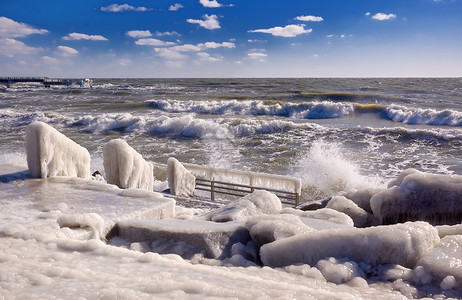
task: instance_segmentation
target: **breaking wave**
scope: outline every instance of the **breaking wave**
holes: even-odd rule
[[[409,108],[404,106],[398,105],[391,105],[386,108],[386,114],[388,118],[396,122],[400,122],[408,124],[430,125],[434,125],[436,126],[440,125],[451,126],[462,126],[462,112],[452,110],[448,109],[439,111],[440,110],[431,109]]]
[[[167,112],[184,113],[195,113],[225,115],[263,115],[289,117],[305,119],[338,118],[352,113],[355,109],[355,104],[351,103],[338,103],[330,101],[314,102],[292,103],[270,100],[263,101],[259,100],[248,100],[244,101],[234,100],[206,101],[188,101],[166,100],[149,100],[148,103],[151,108]]]

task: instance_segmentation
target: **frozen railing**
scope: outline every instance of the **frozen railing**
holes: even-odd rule
[[[301,192],[301,179],[293,177],[260,173],[240,171],[234,170],[215,168],[186,163],[182,163],[184,167],[196,177],[196,189],[210,192],[212,201],[215,197],[215,193],[237,196],[244,196],[245,194],[252,193],[256,190],[266,190],[274,193],[280,198],[283,203],[298,205]]]

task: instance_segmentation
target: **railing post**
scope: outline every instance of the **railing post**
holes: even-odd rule
[[[214,186],[214,182],[212,179],[211,184],[211,200],[214,201],[214,194],[215,190]]]

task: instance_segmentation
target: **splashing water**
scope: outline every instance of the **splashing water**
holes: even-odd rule
[[[329,143],[321,139],[314,141],[310,149],[300,157],[295,175],[302,179],[302,197],[307,201],[321,199],[336,194],[342,191],[353,189],[375,188],[384,185],[383,180],[376,176],[361,176],[359,167],[345,157],[346,150],[339,143]]]

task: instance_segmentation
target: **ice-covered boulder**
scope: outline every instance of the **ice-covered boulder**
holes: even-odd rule
[[[368,213],[351,200],[348,199],[343,196],[334,196],[327,204],[326,208],[330,208],[335,210],[346,214],[352,218],[354,223],[355,227],[364,227],[368,222],[370,218]]]
[[[346,192],[342,193],[342,197],[343,196],[352,201],[365,211],[369,213],[373,213],[372,212],[370,205],[370,200],[372,196],[379,192],[383,190],[384,189],[374,188],[368,188],[364,189],[356,190],[358,189],[352,189]]]
[[[150,162],[146,162],[139,153],[134,150],[128,143],[120,139],[113,139],[105,145],[103,153],[104,159],[104,166],[107,182],[111,184],[114,184],[123,189],[130,188],[135,188],[152,191],[154,179],[153,176],[153,166]]]
[[[201,253],[208,258],[218,258],[222,259],[232,256],[232,246],[237,243],[246,244],[250,239],[248,231],[244,226],[243,222],[236,222],[218,223],[199,220],[189,220],[169,219],[167,220],[138,220],[118,222],[118,236],[119,236],[131,242],[144,242],[151,251],[165,254],[168,253],[174,253],[189,259],[196,253]]]
[[[261,246],[265,244],[270,243],[276,240],[284,239],[293,236],[297,234],[310,232],[315,230],[304,224],[298,216],[290,214],[280,214],[278,215],[265,215],[255,216],[248,219],[245,226],[249,231],[251,237],[257,246]]]
[[[345,258],[358,262],[364,262],[371,265],[384,264],[397,264],[407,267],[413,268],[419,259],[434,247],[440,240],[436,229],[432,226],[425,222],[408,223],[402,224],[364,228],[353,228],[316,231],[304,234],[300,234],[264,245],[260,248],[260,257],[264,265],[278,267],[296,264],[307,264],[314,266],[322,259],[333,257],[339,259]]]
[[[173,195],[180,196],[189,197],[193,196],[195,188],[195,176],[190,173],[176,158],[170,157],[167,162],[167,166],[168,182],[171,194]]]
[[[417,264],[423,267],[425,271],[430,273],[434,277],[441,281],[442,280],[449,276],[453,276],[458,284],[462,286],[462,235],[451,235],[444,237],[436,247],[424,255]]]
[[[389,188],[378,193],[372,197],[370,202],[373,213],[381,224],[391,224],[401,222],[423,220],[435,225],[448,225],[457,224],[462,222],[462,176],[456,175],[440,175],[424,173],[411,169],[404,171],[398,178],[389,184]]]
[[[234,202],[205,214],[201,216],[202,219],[210,221],[219,222],[237,221],[238,220],[243,221],[252,216],[267,214],[274,214],[279,212],[282,208],[281,201],[276,195],[264,190],[260,190],[243,197]]]
[[[42,122],[34,122],[26,127],[26,147],[27,161],[30,175],[35,178],[44,178],[54,176],[65,176],[86,178],[90,178],[90,155],[87,149],[79,145],[49,125]]]

